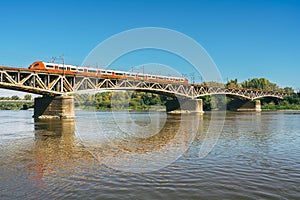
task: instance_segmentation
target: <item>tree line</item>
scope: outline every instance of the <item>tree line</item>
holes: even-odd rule
[[[252,78],[254,79],[249,79],[239,83],[237,79],[229,80],[225,85],[226,87],[231,88],[245,88],[252,89],[265,90],[269,90],[285,92],[290,93],[295,93],[294,89],[291,87],[287,87],[281,88],[275,83],[270,82],[268,79],[264,78]]]
[[[81,94],[75,95],[75,107],[82,109],[93,109],[105,111],[113,109],[120,110],[127,110],[127,109],[131,110],[140,111],[152,109],[157,110],[164,109],[165,104],[168,97],[161,95],[151,93],[141,92],[101,92],[94,94]]]
[[[33,108],[33,102],[26,103],[22,102],[5,102],[5,100],[32,100],[32,96],[29,94],[27,94],[22,98],[16,95],[14,95],[10,97],[0,97],[0,110],[26,110],[30,108]]]

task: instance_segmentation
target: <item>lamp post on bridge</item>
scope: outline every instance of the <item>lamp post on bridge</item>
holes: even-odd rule
[[[193,85],[195,82],[195,73],[193,71],[191,74],[190,72],[191,82]]]
[[[62,54],[61,57],[62,62],[63,66],[63,75],[64,73],[64,69],[65,71],[64,64],[64,54]]]
[[[200,79],[200,83],[203,83],[203,78],[201,74],[200,75],[196,75],[195,72],[193,72],[189,74],[190,80],[191,78],[191,83],[194,84],[195,84],[195,83],[197,79],[197,83]],[[187,74],[182,74],[184,78],[186,76],[187,78]]]

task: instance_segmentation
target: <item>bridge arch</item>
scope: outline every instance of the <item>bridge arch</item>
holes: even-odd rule
[[[278,95],[265,95],[257,96],[254,98],[252,98],[248,96],[242,94],[224,93],[211,93],[207,94],[202,94],[198,96],[197,95],[197,99],[199,97],[207,96],[216,95],[223,95],[230,96],[243,99],[252,100],[250,101],[257,100],[263,98],[270,98],[283,99],[283,97]]]

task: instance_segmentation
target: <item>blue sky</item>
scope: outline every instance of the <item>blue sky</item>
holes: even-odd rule
[[[180,1],[172,0],[130,1],[118,0],[96,1],[89,0],[81,1],[62,0],[36,1],[20,1],[12,0],[0,3],[0,24],[1,28],[0,47],[0,65],[6,65],[20,67],[26,67],[34,61],[39,60],[49,61],[53,55],[57,57],[64,54],[66,63],[75,64],[81,64],[90,51],[101,42],[113,35],[129,29],[144,27],[161,27],[175,30],[185,34],[194,39],[206,49],[218,67],[224,80],[236,78],[240,81],[256,77],[265,77],[281,86],[291,86],[296,89],[300,88],[300,1],[284,0],[262,1],[254,0],[250,1],[224,0],[211,1],[191,0]]]

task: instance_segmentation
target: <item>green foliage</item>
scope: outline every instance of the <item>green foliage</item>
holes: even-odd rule
[[[80,99],[81,102],[77,105],[82,109],[88,109],[93,107],[97,110],[109,110],[113,109],[118,110],[122,110],[126,109],[133,110],[149,110],[153,106],[160,108],[164,106],[167,98],[164,96],[150,93],[140,92],[104,92],[102,93],[96,93],[95,95],[87,94],[81,94],[80,96],[76,95],[76,99]]]
[[[287,93],[294,93],[294,89],[291,87],[286,87],[282,89],[284,90],[283,91]]]
[[[24,100],[32,100],[32,96],[30,94],[26,94],[24,97]]]
[[[6,102],[5,100],[22,100],[19,96],[15,95],[14,96],[8,97],[0,97],[0,100],[4,100],[3,102],[0,102],[0,110],[25,110],[29,108],[32,108],[34,103],[32,101],[32,103],[14,102]],[[23,100],[31,100],[31,95],[25,95]],[[30,99],[29,98],[30,96]]]
[[[16,95],[15,95],[11,97],[11,100],[21,100],[19,99],[21,98]]]
[[[286,100],[282,100],[284,101],[279,101],[279,102],[277,105],[275,102],[271,101],[270,103],[264,102],[262,106],[260,107],[264,110],[300,110],[300,104],[291,104]]]
[[[300,110],[300,97],[298,94],[294,93],[290,94],[292,95],[287,96],[282,100],[278,100],[276,99],[269,101],[266,99],[262,99],[262,109],[265,110]]]
[[[268,103],[266,102],[264,102],[261,107],[263,110],[276,110],[276,106],[274,102],[272,101]]]
[[[249,79],[245,81],[242,82],[241,85],[243,88],[247,88],[263,90],[282,90],[277,85],[277,84],[271,82],[265,78],[255,78],[253,79]]]
[[[288,101],[289,104],[299,104],[300,106],[300,98],[299,94],[294,93],[290,95],[285,97],[284,99],[287,101]]]
[[[237,79],[233,79],[235,80],[231,80],[226,83],[226,87],[231,88],[239,88],[240,86],[240,84],[239,84]]]
[[[203,110],[211,110],[211,103],[210,103],[211,101],[211,97],[209,96],[203,96],[205,97],[201,97],[203,105]]]
[[[33,107],[33,103],[2,103],[1,101],[0,106],[0,110],[28,110],[26,109],[31,108]]]
[[[213,81],[209,81],[211,82],[204,82],[203,85],[205,85],[209,87],[224,87],[224,84],[219,82]]]

